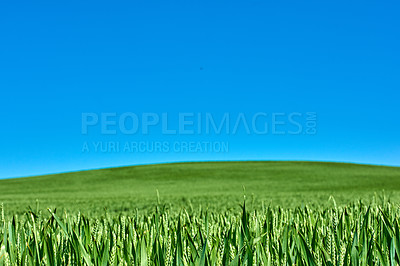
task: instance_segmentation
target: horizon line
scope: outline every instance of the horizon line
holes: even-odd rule
[[[35,175],[31,175],[11,177],[6,177],[0,178],[0,180],[5,180],[27,178],[32,178],[37,177],[54,175],[83,172],[101,170],[122,168],[140,166],[162,165],[171,164],[194,163],[202,163],[233,162],[295,162],[323,163],[344,164],[357,165],[372,166],[387,167],[400,168],[400,165],[388,165],[384,164],[364,163],[345,161],[316,160],[266,160],[268,159],[262,160],[250,159],[248,160],[207,160],[185,161],[163,161],[157,162],[143,163],[124,165],[119,165],[106,167],[90,168],[77,170],[65,171],[49,173]]]

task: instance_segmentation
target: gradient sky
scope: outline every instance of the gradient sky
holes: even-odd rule
[[[400,91],[400,1],[265,1],[261,0],[229,1],[90,1],[2,1],[0,8],[0,178],[24,176],[96,168],[147,163],[201,160],[304,160],[339,161],[391,165],[400,165]],[[221,135],[166,136],[157,132],[147,135],[124,136],[120,134],[108,137],[95,131],[87,135],[81,134],[81,117],[83,112],[133,112],[138,114],[149,112],[171,114],[172,124],[179,112],[208,112],[218,117],[225,112],[236,113],[317,112],[318,132],[314,135],[247,135],[242,132],[234,135]],[[121,153],[82,153],[82,144],[86,141],[201,141],[206,139],[229,142],[229,153],[188,153],[161,152]]]

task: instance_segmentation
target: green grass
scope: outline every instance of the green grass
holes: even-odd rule
[[[181,163],[137,166],[105,169],[5,180],[0,180],[0,202],[4,202],[6,214],[23,213],[29,205],[35,208],[37,199],[41,209],[50,208],[64,208],[72,212],[81,211],[88,214],[103,213],[105,207],[109,212],[122,213],[131,213],[138,209],[142,211],[153,210],[158,200],[174,210],[182,207],[198,209],[200,205],[204,208],[221,211],[231,209],[235,211],[240,209],[239,204],[243,203],[243,196],[246,195],[249,207],[259,208],[263,205],[294,207],[304,204],[317,205],[329,204],[328,199],[332,194],[339,205],[363,199],[370,200],[376,192],[381,195],[383,191],[394,202],[400,202],[400,168],[366,165],[335,163],[305,162],[201,162],[197,163]]]
[[[308,207],[289,209],[273,208],[269,207],[249,212],[244,205],[240,213],[209,212],[205,211],[194,213],[182,209],[178,212],[172,212],[159,207],[150,213],[143,215],[124,216],[107,214],[90,217],[80,214],[72,215],[51,210],[45,213],[29,211],[23,216],[6,217],[2,215],[0,221],[0,265],[142,265],[234,265],[319,265],[400,265],[400,255],[399,207],[388,202],[379,200],[369,205],[353,204],[344,207],[336,206],[332,199],[330,207]]]
[[[127,167],[4,180],[0,180],[0,201],[5,205],[1,207],[0,224],[0,265],[223,265],[398,265],[400,261],[400,168],[394,167],[333,163],[301,162],[209,162],[166,164]]]

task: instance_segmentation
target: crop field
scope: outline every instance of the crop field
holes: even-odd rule
[[[215,162],[211,163],[188,163],[153,165],[96,170],[26,178],[0,180],[1,217],[0,224],[0,265],[396,265],[400,264],[400,232],[399,228],[400,204],[400,168],[349,164],[305,162]]]

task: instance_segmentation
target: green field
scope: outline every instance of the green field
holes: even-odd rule
[[[1,208],[0,225],[0,265],[231,265],[400,265],[400,167],[390,167],[335,163],[299,162],[205,162],[166,164],[126,167],[5,180],[0,181]]]
[[[173,208],[181,207],[198,209],[200,205],[204,208],[215,210],[239,210],[245,194],[249,207],[260,207],[266,205],[293,207],[309,204],[326,205],[331,194],[339,204],[344,204],[362,199],[369,200],[377,193],[389,197],[394,202],[400,202],[400,168],[379,166],[336,163],[304,162],[259,162],[209,162],[181,163],[135,166],[76,172],[42,176],[4,180],[0,180],[0,202],[4,203],[6,213],[22,213],[30,206],[35,209],[38,200],[40,209],[53,208],[64,208],[70,211],[80,211],[90,214],[106,209],[110,212],[125,213],[152,209],[159,202]]]

